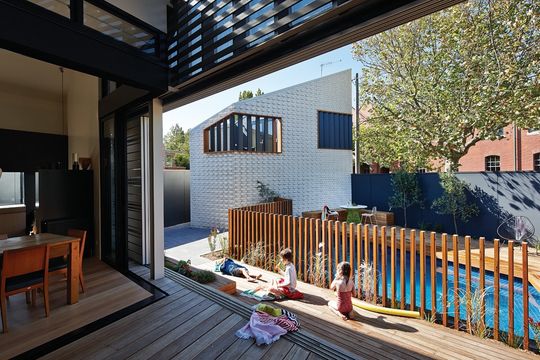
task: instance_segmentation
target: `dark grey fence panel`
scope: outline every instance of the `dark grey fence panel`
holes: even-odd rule
[[[476,173],[458,173],[457,176],[469,184],[471,190],[469,194],[470,201],[476,203],[480,210],[479,215],[466,223],[458,223],[458,233],[477,237],[482,235],[489,239],[497,237],[497,228],[499,224],[511,215],[518,215],[527,216],[533,223],[536,229],[536,237],[540,236],[540,173],[534,172],[507,172],[493,173],[480,172]],[[442,189],[439,184],[439,174],[435,173],[417,174],[424,197],[424,206],[415,205],[409,208],[407,217],[409,227],[453,233],[454,229],[452,220],[450,216],[436,214],[431,208],[432,202],[442,194]],[[392,174],[353,174],[351,182],[352,186],[352,201],[358,204],[364,204],[370,207],[375,206],[381,211],[394,211],[396,225],[404,225],[403,209],[389,209],[389,199],[393,193],[391,182]]]
[[[190,170],[180,170],[166,169],[164,172],[164,223],[165,227],[188,222],[190,221]]]

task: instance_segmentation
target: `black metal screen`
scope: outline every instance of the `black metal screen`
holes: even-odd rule
[[[213,1],[193,0],[191,1],[174,1],[172,10],[169,17],[169,26],[178,30],[169,31],[168,52],[169,66],[172,74],[171,85],[177,85],[204,71],[211,69],[271,39],[277,35],[293,28],[329,10],[339,3],[326,0],[234,0]]]

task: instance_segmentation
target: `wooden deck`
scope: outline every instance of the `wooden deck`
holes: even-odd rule
[[[301,301],[294,301],[288,300],[275,303],[275,305],[285,308],[298,314],[304,330],[309,332],[351,352],[358,358],[377,359],[496,359],[504,360],[517,359],[537,359],[537,355],[508,347],[500,342],[482,339],[422,320],[401,318],[373,313],[356,308],[357,317],[356,321],[343,321],[333,314],[326,306],[327,301],[335,297],[331,291],[303,283],[299,283],[299,288],[307,297]],[[244,279],[230,277],[237,281],[237,287],[239,291],[253,288],[253,284],[248,282]],[[277,275],[270,272],[262,271],[264,280],[269,280]],[[256,301],[238,295],[238,299],[248,304],[252,304]],[[252,272],[262,272],[256,268],[249,267]]]
[[[352,359],[357,358],[345,350],[309,336],[287,335],[270,346],[256,346],[253,341],[237,339],[234,332],[247,323],[251,310],[244,304],[233,297],[222,293],[212,288],[202,286],[182,277],[180,283],[167,278],[151,281],[171,295],[114,323],[47,355],[44,359],[169,359],[292,359]],[[141,267],[135,270],[143,277],[148,278],[148,269]]]
[[[150,293],[95,258],[84,260],[84,266],[86,286],[86,293],[81,294],[77,304],[66,305],[66,282],[60,276],[58,281],[50,283],[50,316],[45,318],[42,297],[39,293],[35,308],[26,304],[24,294],[20,294],[10,297],[8,304],[8,320],[9,332],[4,334],[0,333],[0,359],[7,359],[32,349],[133,304],[151,296]]]

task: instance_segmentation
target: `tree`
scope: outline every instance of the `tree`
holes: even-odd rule
[[[371,133],[394,134],[393,138],[386,138],[393,144],[389,149],[383,141],[368,137],[360,137],[361,145],[373,148],[369,155],[378,162],[379,151],[386,152],[382,160],[389,158],[389,151],[393,152],[394,161],[408,160],[418,155],[422,161],[427,158],[448,160],[453,171],[459,168],[459,159],[480,140],[497,139],[497,131],[513,122],[522,128],[537,127],[540,114],[540,90],[539,79],[540,59],[539,0],[471,0],[353,44],[353,55],[362,65],[360,91],[363,103],[371,105],[371,113],[368,120]]]
[[[245,90],[241,91],[239,95],[239,101],[247,99],[252,98],[255,96],[259,96],[264,94],[264,93],[259,87],[255,93],[255,94],[250,90]]]
[[[432,208],[437,214],[451,215],[453,220],[455,234],[458,234],[458,230],[457,221],[467,222],[471,218],[478,215],[479,211],[478,207],[474,204],[468,202],[467,195],[468,185],[463,181],[459,179],[452,173],[442,173],[440,176],[440,184],[443,189],[443,195],[433,201]]]
[[[189,130],[185,131],[177,124],[175,124],[164,137],[164,149],[172,153],[172,157],[169,161],[176,166],[180,167],[184,167],[189,169],[189,142],[190,134]]]
[[[389,200],[389,204],[390,208],[402,208],[404,217],[404,226],[407,227],[407,208],[416,204],[422,205],[423,201],[422,191],[419,185],[418,179],[416,174],[407,172],[400,170],[392,175],[391,182],[393,190],[393,194]]]

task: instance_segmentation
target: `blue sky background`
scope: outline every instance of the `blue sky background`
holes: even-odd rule
[[[263,92],[267,93],[311,80],[321,76],[321,64],[332,62],[334,63],[323,66],[323,76],[340,71],[348,69],[352,69],[353,74],[360,71],[360,65],[357,61],[353,60],[351,52],[352,46],[348,45],[322,55],[262,77],[181,107],[164,113],[164,135],[174,124],[178,124],[185,129],[190,129],[207,119],[229,105],[237,101],[239,94],[242,90],[252,90],[254,93],[259,87]],[[353,84],[351,80],[351,93],[354,107],[354,99]]]

